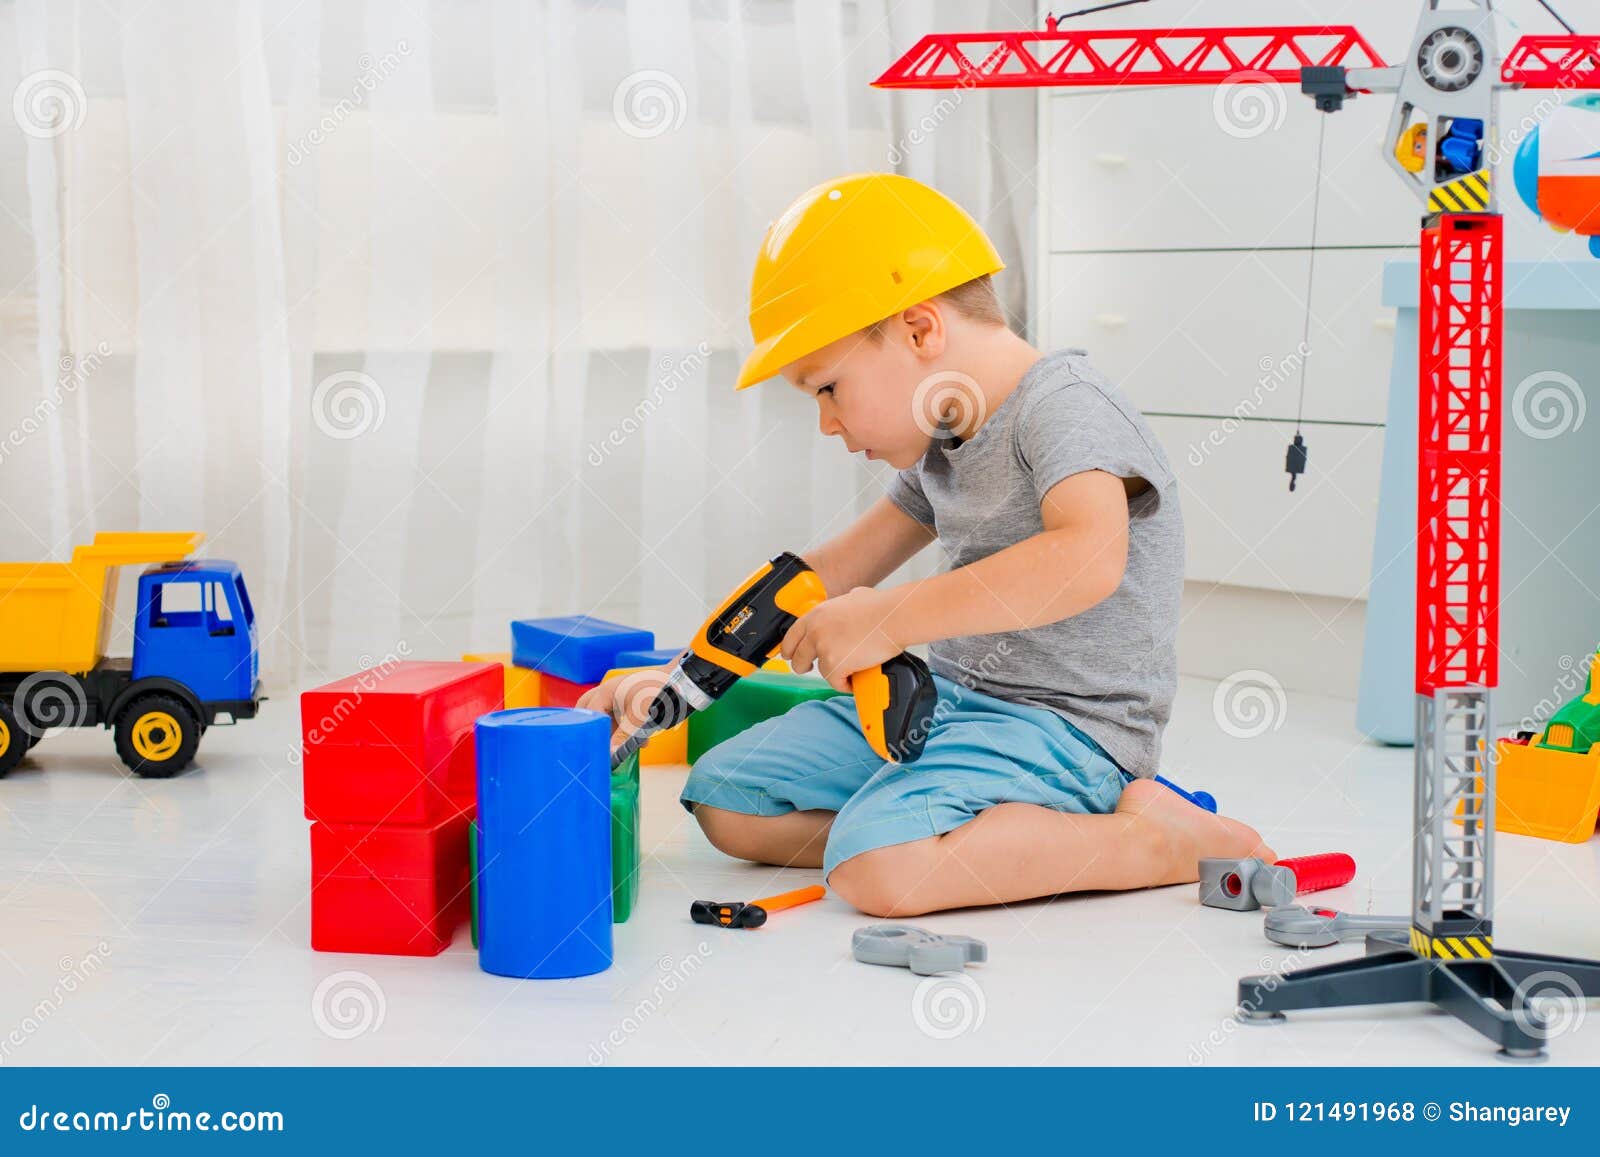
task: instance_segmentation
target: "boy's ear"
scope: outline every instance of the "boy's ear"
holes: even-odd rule
[[[937,305],[930,301],[911,306],[901,314],[902,319],[909,328],[912,342],[919,353],[936,355],[942,351],[945,335],[944,319]]]

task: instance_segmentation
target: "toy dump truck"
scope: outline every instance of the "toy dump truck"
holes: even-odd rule
[[[1524,730],[1497,743],[1497,760],[1494,825],[1500,831],[1572,843],[1586,842],[1594,835],[1600,814],[1600,653],[1589,661],[1585,691],[1559,708],[1540,731]]]
[[[189,558],[205,536],[189,532],[101,532],[87,545],[76,547],[69,563],[0,563],[0,777],[10,771],[51,727],[102,725],[113,730],[118,755],[136,775],[153,778],[171,777],[190,763],[207,726],[255,717],[260,701],[257,636],[252,606],[238,565],[224,560]],[[151,563],[139,576],[131,657],[106,657],[121,566]]]

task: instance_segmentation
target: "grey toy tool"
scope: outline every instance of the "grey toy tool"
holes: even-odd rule
[[[1199,861],[1199,899],[1203,905],[1237,911],[1248,911],[1291,904],[1297,892],[1297,877],[1289,867],[1269,864],[1258,858],[1244,859],[1204,858]]]
[[[988,959],[985,942],[966,936],[938,934],[918,927],[899,924],[878,924],[857,929],[852,935],[852,951],[855,959],[864,963],[906,967],[914,974],[923,975],[962,970],[967,963],[983,963]]]
[[[1267,938],[1280,945],[1297,948],[1316,948],[1330,946],[1340,941],[1360,939],[1371,933],[1403,933],[1411,924],[1409,917],[1348,914],[1325,908],[1311,909],[1301,906],[1285,906],[1271,909],[1266,913],[1264,929]]]

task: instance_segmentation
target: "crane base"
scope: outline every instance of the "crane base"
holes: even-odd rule
[[[1239,1019],[1252,1024],[1281,1021],[1283,1012],[1310,1009],[1427,1002],[1452,1015],[1500,1046],[1500,1059],[1536,1062],[1545,1058],[1544,1043],[1564,1028],[1553,1024],[1541,1002],[1549,999],[1586,1000],[1600,997],[1600,961],[1516,951],[1497,951],[1492,957],[1472,960],[1446,960],[1424,957],[1374,938],[1369,944],[1371,955],[1283,975],[1268,974],[1242,978],[1238,988]]]

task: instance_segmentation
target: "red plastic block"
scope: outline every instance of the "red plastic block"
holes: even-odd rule
[[[311,824],[312,903],[311,946],[316,951],[436,956],[450,944],[455,928],[470,917],[470,866],[468,851],[468,818],[459,816],[430,827],[379,826],[329,823]]]
[[[370,670],[303,693],[301,703],[305,813],[308,819],[341,823],[433,825],[449,817],[473,813],[475,804],[475,756],[472,725],[481,715],[504,708],[504,675],[498,663],[406,661]]]
[[[575,707],[578,700],[584,693],[598,684],[594,683],[580,683],[570,682],[542,671],[540,676],[541,694],[541,706],[564,707]]]

